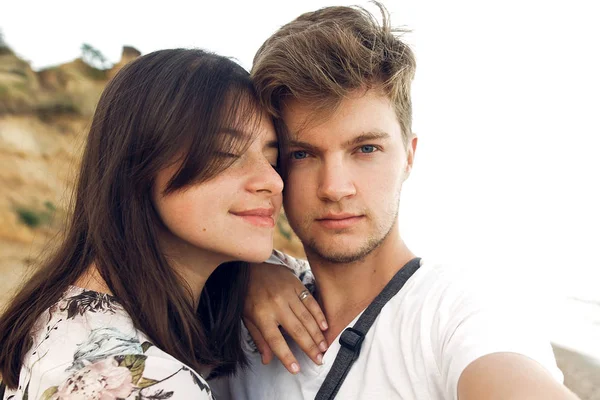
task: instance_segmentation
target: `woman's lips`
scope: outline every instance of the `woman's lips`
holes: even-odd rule
[[[256,209],[232,212],[231,213],[247,222],[259,227],[263,227],[272,228],[276,225],[273,217],[274,209],[270,208],[262,208],[260,209]]]

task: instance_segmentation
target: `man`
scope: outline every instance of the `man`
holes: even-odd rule
[[[562,384],[550,345],[529,332],[523,322],[503,307],[502,299],[491,296],[453,269],[418,261],[402,240],[397,219],[402,186],[412,170],[417,141],[411,130],[411,105],[410,88],[415,69],[414,53],[394,33],[382,5],[383,24],[362,8],[331,7],[308,13],[287,24],[266,41],[256,55],[252,72],[261,100],[274,117],[281,134],[288,139],[284,169],[285,184],[284,205],[288,220],[303,244],[315,278],[316,296],[330,326],[324,333],[329,347],[320,366],[311,362],[295,343],[288,343],[303,369],[291,375],[280,362],[262,366],[259,353],[249,352],[250,366],[229,380],[230,396],[235,399],[314,399],[340,352],[339,334],[354,325],[363,311],[402,268],[417,263],[418,269],[382,309],[364,339],[361,352],[340,387],[336,399],[566,399],[575,398]]]

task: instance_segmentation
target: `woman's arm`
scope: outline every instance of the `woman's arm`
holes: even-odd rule
[[[300,296],[306,289],[300,279],[309,285],[313,284],[314,280],[306,261],[299,260],[278,251],[265,264],[251,264],[249,290],[245,304],[244,321],[262,357],[262,362],[268,364],[276,355],[291,373],[297,373],[300,366],[283,337],[280,326],[316,364],[322,364],[322,354],[328,347],[322,332],[328,328],[325,318],[318,304],[312,295],[305,293]]]

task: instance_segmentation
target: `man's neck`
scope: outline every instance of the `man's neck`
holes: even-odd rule
[[[406,246],[398,234],[391,235],[376,249],[360,261],[347,264],[330,263],[308,254],[308,258],[314,275],[317,288],[317,298],[325,314],[329,328],[324,334],[330,345],[343,329],[371,303],[393,277],[414,255]]]

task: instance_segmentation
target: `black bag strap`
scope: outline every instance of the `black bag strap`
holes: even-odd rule
[[[6,387],[4,383],[0,381],[0,400],[2,400],[4,397]]]
[[[407,263],[401,268],[362,314],[353,327],[345,329],[341,335],[339,341],[341,346],[330,371],[329,371],[314,400],[329,400],[334,399],[346,377],[352,365],[359,355],[364,338],[382,309],[389,300],[397,294],[406,282],[418,269],[420,265],[420,258],[414,258]]]

